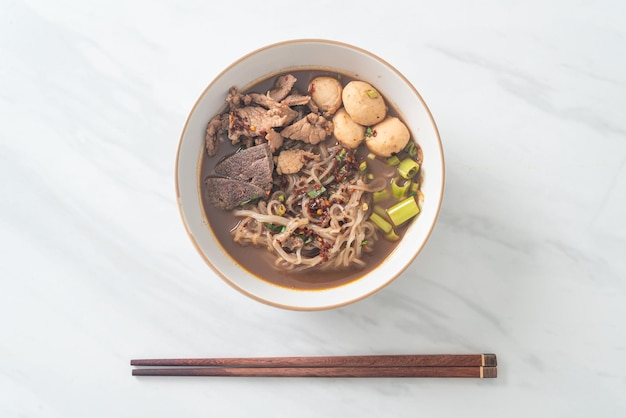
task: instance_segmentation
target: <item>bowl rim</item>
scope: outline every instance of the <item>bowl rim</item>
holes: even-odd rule
[[[272,43],[255,49],[239,57],[215,75],[199,95],[188,113],[178,141],[174,171],[176,199],[180,216],[186,232],[196,250],[205,262],[223,281],[236,290],[252,299],[267,305],[287,310],[298,311],[318,311],[334,309],[358,302],[378,292],[393,282],[407,270],[421,252],[431,236],[439,218],[444,197],[445,185],[445,161],[440,132],[428,105],[419,92],[408,79],[402,73],[386,60],[371,52],[360,47],[345,42],[320,38],[297,38]],[[440,197],[435,210],[434,217],[421,243],[412,254],[411,258],[392,276],[366,292],[340,302],[306,307],[290,305],[266,299],[249,291],[228,278],[208,259],[194,237],[185,217],[185,213],[181,203],[181,197],[179,179],[179,172],[180,156],[184,138],[192,116],[206,94],[216,82],[232,69],[249,58],[266,50],[292,44],[300,44],[311,43],[326,44],[350,49],[363,54],[385,66],[404,82],[423,105],[434,132],[439,150],[441,186],[438,192]],[[307,292],[307,290],[293,289],[294,292]],[[323,292],[323,290],[312,290],[312,292]]]

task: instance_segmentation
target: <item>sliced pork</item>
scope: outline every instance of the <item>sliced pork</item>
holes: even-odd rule
[[[274,88],[268,92],[268,96],[278,102],[282,101],[284,98],[288,96],[297,80],[292,74],[287,74],[282,76],[277,77]]]
[[[331,134],[333,130],[333,126],[332,122],[317,114],[309,113],[307,116],[286,127],[281,131],[281,135],[285,138],[302,141],[306,143],[316,144],[324,140],[327,136]]]

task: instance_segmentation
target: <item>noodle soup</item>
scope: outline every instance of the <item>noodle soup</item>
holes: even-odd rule
[[[280,75],[251,86],[242,93],[234,88],[228,93],[226,110],[212,119],[207,128],[207,150],[201,159],[202,205],[211,229],[220,244],[235,262],[255,276],[278,286],[294,289],[326,289],[343,285],[359,278],[383,261],[397,245],[408,225],[419,215],[421,204],[421,149],[400,119],[398,114],[371,84],[341,74],[306,70]],[[255,165],[269,166],[270,176],[256,171],[246,174]],[[364,109],[359,102],[375,102],[371,109]]]

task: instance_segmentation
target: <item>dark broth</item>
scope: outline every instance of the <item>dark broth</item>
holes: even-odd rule
[[[258,278],[279,286],[295,289],[310,290],[314,289],[321,290],[344,285],[361,277],[378,265],[387,257],[399,241],[388,241],[380,235],[371,253],[363,253],[362,259],[366,262],[365,266],[323,271],[314,268],[305,272],[285,272],[274,267],[274,256],[264,247],[243,246],[234,242],[230,232],[236,226],[240,219],[228,211],[218,210],[211,206],[208,200],[207,191],[203,186],[201,194],[203,209],[212,231],[223,248],[237,264]],[[204,152],[201,161],[200,184],[210,174],[218,161],[236,151],[238,146],[233,145],[227,140],[219,142],[218,153],[210,158]],[[363,143],[358,149],[359,160],[367,160],[368,170],[376,176],[384,176],[390,179],[395,169],[379,159],[373,160],[367,159],[368,150]],[[337,73],[316,70],[290,71],[298,80],[294,88],[305,94],[310,82],[315,77],[325,75],[337,77]],[[273,87],[275,76],[247,88],[245,92],[255,92],[264,93]],[[397,111],[387,101],[388,115],[400,117]],[[410,221],[396,229],[397,234],[402,237]],[[343,85],[354,79],[342,74],[341,81]],[[336,140],[332,136],[327,139],[327,144],[335,144]],[[207,121],[214,115],[207,115]]]

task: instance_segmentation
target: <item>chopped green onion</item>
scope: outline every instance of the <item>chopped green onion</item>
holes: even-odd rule
[[[277,197],[277,198],[280,202],[284,202],[285,200],[285,194],[281,192]]]
[[[388,158],[387,160],[387,164],[390,166],[398,166],[396,165],[400,164],[400,159],[396,156],[395,155],[393,156]]]
[[[411,157],[415,157],[417,154],[417,147],[415,143],[416,142],[410,141],[409,142],[405,148],[405,150]]]
[[[372,136],[373,132],[373,131],[371,127],[367,127],[365,133],[365,137],[368,138]],[[374,155],[372,154],[370,153],[370,155]],[[368,156],[369,158],[369,155]]]
[[[340,152],[339,153],[335,155],[335,159],[340,162],[345,158],[346,154],[347,153],[345,148],[342,148]]]
[[[365,246],[368,245],[368,240],[363,240],[362,239],[361,246]]]
[[[420,211],[419,207],[416,201],[413,197],[409,197],[387,209],[387,214],[395,226],[398,226],[404,223],[410,219],[418,215]]]
[[[260,196],[259,195],[255,195],[251,197],[251,198],[244,201],[239,204],[239,206],[245,206],[245,205],[254,201],[260,198]]]
[[[412,181],[403,179],[401,177],[397,177],[392,180],[391,186],[392,194],[395,199],[398,200],[405,198],[410,187]]]
[[[318,197],[326,191],[326,188],[323,186],[316,190],[311,190],[307,192],[307,195],[312,198]]]
[[[365,93],[371,98],[374,99],[378,97],[378,93],[374,90],[370,89],[366,90],[365,89]]]
[[[292,234],[297,237],[301,238],[304,244],[307,244],[313,241],[313,239],[314,239],[312,234],[309,234],[307,237],[306,230],[302,230],[302,232]]]
[[[387,217],[386,209],[379,205],[374,205],[373,210],[373,212],[384,218],[388,218]]]
[[[377,191],[372,194],[373,199],[374,203],[377,203],[386,199],[390,197],[389,190],[387,189],[382,189],[384,190]]]
[[[410,187],[408,195],[411,196],[417,196],[417,195],[419,188],[419,183],[417,182],[412,182]]]
[[[390,241],[396,241],[400,238],[393,229],[392,230],[388,232],[385,236],[386,239]]]
[[[414,160],[410,158],[404,158],[400,163],[397,169],[399,174],[405,179],[410,179],[415,176],[418,172],[420,168],[419,164]]]
[[[307,237],[304,233],[297,233],[293,235],[296,236],[302,239],[303,243],[303,244],[307,244],[313,241],[313,236],[311,235]]]
[[[284,225],[276,225],[269,223],[264,223],[264,224],[271,232],[278,233],[284,232],[286,228]]]
[[[391,224],[382,218],[382,217],[375,213],[370,214],[370,220],[382,231],[386,234],[390,232],[393,228]]]
[[[276,208],[275,213],[276,215],[281,216],[286,213],[286,209],[285,205],[281,204]]]
[[[367,179],[369,180],[373,180],[375,178],[374,174],[370,173],[367,174]]]
[[[372,153],[368,153],[367,158],[371,160],[374,160],[376,157],[376,155]],[[367,128],[370,129],[371,131],[371,128]]]
[[[362,161],[359,166],[359,169],[361,173],[365,173],[367,170],[367,163],[366,161]]]

